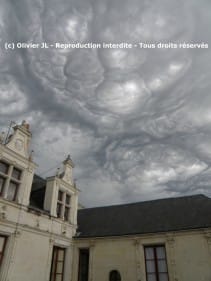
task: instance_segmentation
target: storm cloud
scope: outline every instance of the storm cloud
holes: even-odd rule
[[[15,1],[1,0],[0,15],[0,121],[1,129],[5,130],[11,120],[18,122],[25,119],[30,123],[33,135],[33,147],[35,160],[39,165],[37,173],[44,177],[55,174],[57,168],[69,152],[76,165],[74,173],[77,180],[77,185],[81,191],[80,200],[85,206],[104,205],[173,196],[201,193],[211,196],[211,28],[211,2],[207,0],[190,0],[184,1],[158,0],[23,0]],[[23,48],[11,50],[4,49],[5,42],[48,43],[48,44],[93,42],[100,43],[118,43],[125,42],[136,44],[143,42],[148,44],[157,43],[200,43],[210,44],[208,49],[170,48],[157,48],[105,49],[58,49],[54,48],[44,49]]]

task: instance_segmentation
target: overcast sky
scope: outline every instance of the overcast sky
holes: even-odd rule
[[[0,0],[0,130],[5,130],[11,120],[20,122],[24,119],[30,123],[33,136],[34,159],[39,166],[37,173],[44,177],[55,174],[57,168],[69,152],[76,166],[74,172],[78,187],[81,191],[80,200],[85,206],[95,206],[201,193],[211,196],[211,5],[211,0],[74,0]],[[53,48],[47,49],[24,49],[4,50],[5,42],[63,43],[86,42],[131,43],[146,42],[205,43],[209,44],[209,49],[142,49],[138,48],[126,49],[74,49],[61,50]]]

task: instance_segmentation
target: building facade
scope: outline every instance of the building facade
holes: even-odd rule
[[[72,172],[74,165],[69,155],[64,161],[62,169],[53,176],[43,179],[35,174],[36,166],[29,151],[31,136],[29,125],[24,122],[20,125],[14,126],[12,134],[6,140],[1,137],[0,144],[0,281],[122,281],[211,281],[211,199],[202,195],[166,199],[113,206],[93,208],[78,208],[78,190],[74,182]]]
[[[211,199],[201,195],[197,195],[185,197],[165,199],[121,205],[78,210],[78,228],[74,242],[73,278],[72,281],[99,281],[116,280],[157,281],[184,281],[188,280],[195,281],[200,280],[207,281],[211,280],[211,230],[210,226],[211,218],[210,210],[211,206]],[[85,266],[81,266],[80,260],[83,260],[83,251],[86,250]],[[79,279],[82,271],[87,277],[87,279],[83,278]]]
[[[73,163],[69,157],[63,162],[63,171],[52,177],[47,178],[45,185],[45,193],[41,201],[42,206],[35,207],[37,196],[42,188],[37,184],[37,180],[33,183],[34,174],[36,166],[29,152],[29,148],[31,137],[29,125],[24,122],[14,127],[14,131],[5,144],[3,139],[0,148],[0,251],[0,281],[27,281],[31,280],[36,281],[68,281],[71,275],[72,249],[73,245],[72,238],[76,232],[77,206],[78,191],[73,181],[72,174]]]

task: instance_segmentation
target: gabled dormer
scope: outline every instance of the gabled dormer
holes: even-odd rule
[[[64,221],[68,222],[72,224],[76,224],[77,218],[78,193],[78,191],[74,182],[72,174],[72,169],[75,167],[69,155],[68,156],[63,163],[63,170],[52,177],[48,177],[46,183],[46,188],[44,204],[44,209],[50,212],[51,215],[56,217]]]
[[[25,120],[24,120],[21,125],[15,125],[13,128],[13,134],[11,134],[6,142],[5,146],[16,153],[17,154],[23,157],[28,159],[29,157],[29,147],[32,135],[29,129],[29,124],[27,124]]]
[[[36,166],[34,162],[33,164],[32,158],[29,152],[29,149],[31,137],[31,133],[28,125],[24,120],[21,125],[14,125],[12,134],[6,139],[1,139],[0,148],[0,195],[2,199],[8,200],[12,202],[21,204],[27,206],[29,205],[29,200],[34,172]]]

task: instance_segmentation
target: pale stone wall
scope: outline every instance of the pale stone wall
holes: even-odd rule
[[[175,254],[177,258],[178,276],[178,280],[196,280],[207,281],[211,280],[211,257],[206,237],[203,235],[198,236],[194,235],[191,236],[189,235],[176,240]]]
[[[75,239],[74,260],[72,281],[77,281],[78,269],[78,249],[83,248],[90,248],[89,277],[89,281],[108,281],[109,271],[116,269],[121,273],[122,281],[146,281],[144,251],[144,246],[148,245],[165,244],[166,250],[167,260],[169,275],[169,281],[211,281],[211,259],[210,238],[211,228],[209,233],[202,230],[163,234],[133,236],[127,237],[84,239]]]
[[[49,275],[50,268],[48,262],[48,256],[50,249],[50,245],[48,237],[33,233],[32,232],[20,231],[16,238],[15,244],[13,250],[10,254],[10,262],[8,270],[7,279],[4,280],[13,281],[20,280],[24,281],[33,280],[38,280],[42,281],[46,280],[47,274]]]
[[[5,254],[1,268],[0,275],[0,281],[49,281],[50,270],[52,258],[52,250],[54,245],[66,248],[65,275],[64,281],[69,281],[71,274],[72,252],[72,246],[71,239],[75,232],[76,227],[68,223],[53,217],[33,211],[29,211],[26,207],[19,205],[15,203],[0,199],[0,213],[1,217],[0,222],[1,228],[0,233],[8,237]]]
[[[63,176],[57,175],[52,178],[52,184],[47,186],[47,191],[45,195],[45,200],[47,207],[45,211],[37,210],[29,206],[29,202],[33,178],[36,165],[33,161],[32,157],[29,153],[29,147],[31,136],[28,125],[24,122],[14,127],[14,132],[6,143],[7,144],[0,143],[0,160],[9,165],[9,172],[3,175],[6,180],[2,196],[0,198],[0,234],[7,237],[7,241],[3,261],[0,268],[0,281],[49,281],[53,247],[54,246],[65,248],[65,260],[64,277],[63,281],[70,281],[72,259],[72,236],[75,235],[77,224],[77,208],[78,202],[77,200],[78,192],[72,178],[72,169],[74,166],[69,156],[63,163],[64,167]],[[66,191],[71,195],[71,200],[69,216],[65,222],[63,217],[57,218],[56,208],[59,189]],[[12,201],[7,200],[7,194],[12,174],[13,166],[22,171],[16,200]]]

